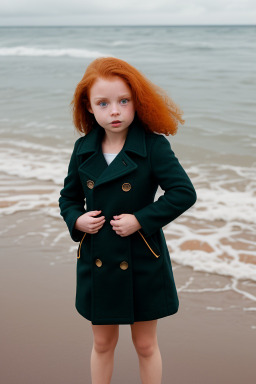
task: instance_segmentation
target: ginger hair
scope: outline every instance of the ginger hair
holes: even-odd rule
[[[71,104],[73,108],[73,121],[76,129],[85,134],[89,133],[95,124],[95,120],[94,115],[87,110],[90,105],[90,90],[95,81],[99,78],[108,79],[112,77],[117,76],[124,80],[130,87],[137,116],[146,131],[174,135],[177,131],[179,123],[184,124],[185,121],[182,118],[183,111],[176,105],[163,89],[154,84],[135,68],[123,60],[112,57],[96,58],[87,68],[81,81],[77,84]]]

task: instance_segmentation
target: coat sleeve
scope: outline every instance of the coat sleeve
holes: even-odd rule
[[[175,219],[194,204],[197,198],[196,192],[188,176],[176,157],[167,138],[163,135],[159,135],[152,145],[149,159],[153,176],[160,187],[164,190],[164,194],[160,196],[158,200],[133,213],[139,222],[141,226],[145,236],[150,236],[158,230]]]
[[[68,168],[68,173],[64,180],[64,186],[60,193],[59,201],[60,213],[66,223],[70,233],[72,240],[76,242],[80,241],[84,233],[74,228],[75,223],[78,217],[87,212],[84,207],[85,203],[85,198],[82,186],[78,172],[78,163],[76,153],[81,137],[75,143],[72,155],[71,156]]]

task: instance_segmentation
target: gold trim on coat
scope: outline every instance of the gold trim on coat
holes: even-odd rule
[[[140,234],[147,245],[148,247],[154,255],[154,256],[158,258],[160,255],[157,255],[152,249],[149,245],[147,241],[146,241],[144,237],[138,229],[139,234]]]
[[[157,255],[152,249],[149,245],[147,241],[145,239],[141,232],[138,230],[139,233],[150,250],[154,255],[154,256],[158,258],[159,257],[161,256],[159,255]],[[84,234],[80,242],[79,246],[77,259],[81,258],[80,257],[80,252],[81,246],[85,236],[88,233],[84,233]]]
[[[81,258],[80,257],[80,252],[81,246],[85,236],[87,233],[84,233],[84,234],[80,242],[79,246],[77,259]]]

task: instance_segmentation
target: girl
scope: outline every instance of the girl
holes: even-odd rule
[[[76,307],[79,313],[91,322],[94,339],[91,357],[91,375],[93,384],[110,384],[113,369],[114,351],[118,340],[119,324],[130,324],[133,342],[139,358],[141,380],[143,384],[160,384],[162,375],[162,363],[156,335],[157,319],[177,313],[179,304],[170,257],[162,228],[192,206],[196,200],[196,193],[190,180],[172,150],[169,142],[164,135],[175,134],[179,123],[183,123],[182,112],[162,90],[147,79],[136,69],[124,61],[112,57],[95,59],[88,67],[82,79],[77,85],[72,102],[74,125],[83,135],[75,143],[63,189],[61,190],[59,201],[60,211],[68,227],[72,239],[79,243],[77,254],[77,274]],[[164,192],[157,201],[153,201],[159,185]]]

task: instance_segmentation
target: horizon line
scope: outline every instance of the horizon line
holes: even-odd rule
[[[74,25],[70,24],[60,25],[56,24],[48,25],[44,24],[46,25],[0,25],[0,28],[25,27],[29,27],[33,28],[34,27],[38,28],[39,27],[72,27],[76,28],[87,27],[100,27],[98,28],[107,27],[209,27],[234,27],[234,26],[238,27],[242,26],[251,27],[256,26],[256,24],[172,24],[144,24],[137,24],[131,25],[133,24],[121,25],[116,24],[110,25],[111,24],[103,25],[94,24],[92,25]]]

